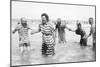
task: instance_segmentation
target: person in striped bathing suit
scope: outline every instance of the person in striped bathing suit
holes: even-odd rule
[[[44,12],[41,16],[42,20],[42,22],[43,23],[39,24],[39,29],[36,31],[34,30],[30,33],[33,34],[40,32],[42,33],[42,54],[43,56],[47,56],[54,55],[55,54],[54,50],[55,42],[54,31],[55,31],[54,27],[50,24],[49,20],[49,16],[45,13]]]
[[[30,43],[29,38],[28,31],[32,29],[28,27],[30,26],[28,26],[26,18],[22,17],[20,20],[20,23],[19,21],[16,27],[13,31],[13,34],[18,31],[19,37],[19,45],[21,53],[23,53],[25,49],[31,50],[30,49]]]

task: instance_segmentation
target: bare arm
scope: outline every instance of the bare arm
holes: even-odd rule
[[[18,22],[15,29],[14,29],[12,33],[14,34],[14,33],[20,29],[20,22]]]
[[[36,33],[41,32],[38,30],[32,30],[31,32],[31,36],[32,35]]]
[[[29,30],[33,30],[29,27],[28,28]]]
[[[13,31],[13,35],[17,30],[16,27]]]
[[[40,30],[40,25],[37,30],[33,30],[31,31],[31,35],[36,34],[34,33],[38,33],[42,30]]]
[[[13,31],[13,35],[17,30],[18,32],[19,27],[20,29],[19,23]]]
[[[71,29],[66,26],[64,27],[70,31],[74,32],[76,31]]]
[[[84,29],[83,32],[85,35],[82,37],[85,39],[89,38],[88,37]]]
[[[90,32],[88,36],[89,38],[92,34],[92,29],[91,27]]]
[[[91,36],[92,34],[92,27],[90,30],[89,36],[88,34],[87,38]]]
[[[56,25],[57,24],[54,20],[53,24]]]

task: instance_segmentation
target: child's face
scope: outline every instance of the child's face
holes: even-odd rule
[[[21,21],[22,24],[25,28],[27,26],[27,22],[25,18],[22,18]]]
[[[76,26],[79,28],[81,28],[81,24],[80,24]]]

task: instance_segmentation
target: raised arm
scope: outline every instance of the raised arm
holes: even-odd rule
[[[17,30],[17,28],[15,28],[12,33],[14,34]]]
[[[17,30],[18,32],[19,27],[20,29],[20,24],[18,23],[16,27],[13,31],[12,33],[14,34]]]
[[[20,29],[20,22],[18,22],[15,29],[14,29],[12,33],[14,34],[16,32]]]

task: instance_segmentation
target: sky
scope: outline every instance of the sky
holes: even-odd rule
[[[91,6],[83,6],[69,5],[55,4],[41,3],[26,2],[22,2],[12,1],[12,18],[18,18],[25,17],[29,19],[41,19],[41,14],[43,13],[47,13],[48,14],[50,19],[57,20],[55,19],[60,18],[64,20],[88,20],[89,17],[91,17],[95,18],[95,7]]]

